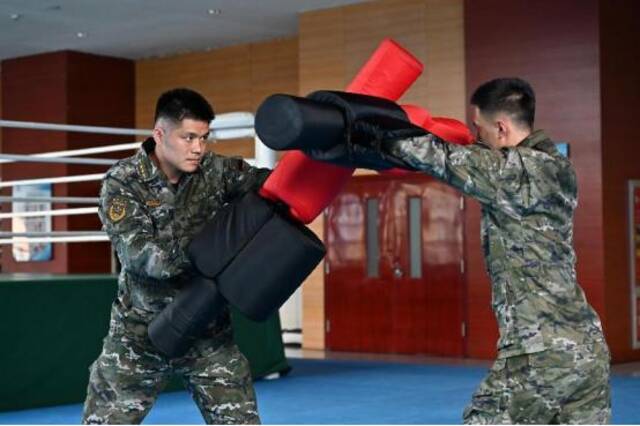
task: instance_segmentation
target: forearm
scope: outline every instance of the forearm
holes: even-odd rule
[[[115,244],[123,268],[138,275],[145,276],[158,280],[166,280],[174,278],[182,274],[190,267],[190,263],[183,249],[177,240],[169,243],[158,243],[146,238],[139,236],[135,236],[129,239],[123,238]]]
[[[499,173],[499,158],[488,149],[471,146],[463,146],[448,143],[428,132],[426,135],[384,142],[384,150],[390,155],[402,161],[413,170],[424,172],[450,185],[465,194],[477,199],[482,202],[489,202],[495,198],[497,177]]]

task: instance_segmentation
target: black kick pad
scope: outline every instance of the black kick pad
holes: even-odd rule
[[[280,308],[302,283],[318,264],[326,253],[324,245],[313,232],[303,225],[289,220],[279,214],[275,214],[263,227],[216,279],[219,290],[227,300],[249,318],[256,321],[263,321]]]

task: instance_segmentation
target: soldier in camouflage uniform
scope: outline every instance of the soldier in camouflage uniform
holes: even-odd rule
[[[226,203],[259,186],[266,176],[267,171],[253,168],[240,159],[227,158],[205,151],[204,144],[209,133],[209,123],[213,116],[213,109],[201,95],[187,89],[177,89],[164,93],[158,100],[153,137],[145,141],[136,155],[120,161],[107,172],[101,189],[99,215],[121,262],[117,297],[112,306],[110,326],[100,355],[90,368],[90,376],[82,423],[139,424],[151,408],[158,394],[172,374],[180,374],[207,423],[225,423],[256,424],[260,422],[248,363],[233,341],[228,310],[210,324],[207,330],[182,357],[169,359],[154,349],[147,335],[147,327],[157,314],[172,301],[194,272],[185,254],[186,247],[195,233]]]
[[[499,327],[498,358],[485,379],[474,394],[464,413],[464,423],[498,424],[507,423],[607,423],[610,419],[609,353],[598,316],[589,304],[576,280],[575,257],[573,246],[573,216],[577,203],[576,175],[570,161],[559,153],[554,144],[541,130],[532,132],[535,109],[535,96],[530,85],[521,79],[497,79],[480,86],[471,99],[479,142],[470,146],[451,145],[431,134],[399,140],[387,139],[383,145],[385,151],[415,169],[426,172],[478,200],[482,206],[482,237],[486,266],[492,282],[492,305]]]

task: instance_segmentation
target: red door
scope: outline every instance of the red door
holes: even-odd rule
[[[445,185],[425,176],[415,174],[407,177],[393,178],[379,175],[355,177],[326,211],[325,234],[328,250],[325,265],[326,305],[326,346],[332,350],[395,353],[418,353],[455,356],[463,356],[463,283],[461,265],[463,252],[462,229],[463,222],[460,206],[460,195]]]

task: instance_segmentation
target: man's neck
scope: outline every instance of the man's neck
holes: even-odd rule
[[[513,147],[518,145],[531,135],[532,132],[529,130],[524,130],[520,131],[517,131],[513,133],[511,139],[505,146]]]
[[[173,167],[169,165],[160,158],[155,151],[151,153],[150,158],[159,169],[166,175],[167,179],[171,184],[176,185],[179,181],[182,175],[182,172]]]

